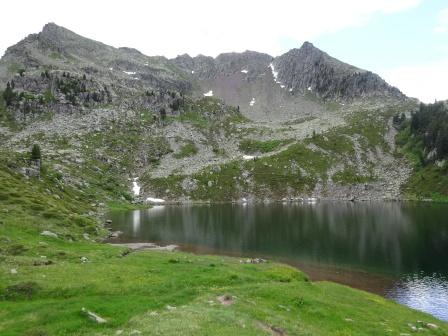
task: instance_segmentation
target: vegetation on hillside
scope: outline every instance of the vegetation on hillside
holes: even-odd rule
[[[196,181],[197,188],[187,191],[182,189],[182,181],[188,177],[180,175],[172,175],[165,178],[151,178],[149,174],[141,178],[143,182],[160,197],[175,198],[182,196],[187,196],[194,200],[229,201],[252,195],[260,199],[267,197],[273,199],[280,199],[288,195],[311,195],[317,183],[327,184],[330,178],[336,183],[343,185],[369,183],[377,179],[373,171],[373,163],[367,160],[368,151],[376,152],[377,148],[389,153],[390,148],[384,137],[387,127],[387,122],[394,112],[393,108],[384,113],[376,111],[359,111],[347,118],[348,125],[337,128],[323,134],[318,134],[298,142],[282,140],[262,141],[243,139],[240,143],[240,149],[249,154],[258,153],[268,153],[282,146],[288,146],[284,150],[269,156],[256,158],[252,160],[235,160],[226,164],[208,167],[190,177]],[[363,171],[356,165],[357,157],[356,149],[366,164]],[[339,167],[338,171],[332,172],[332,167]]]
[[[448,166],[447,162],[448,156],[448,108],[445,102],[440,102],[433,104],[421,104],[418,110],[413,113],[409,120],[403,115],[396,115],[394,118],[394,124],[401,131],[396,138],[400,153],[405,155],[409,159],[413,166],[413,173],[404,189],[408,197],[414,198],[429,198],[437,200],[448,200]]]

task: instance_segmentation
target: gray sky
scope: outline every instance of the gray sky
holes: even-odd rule
[[[300,46],[305,40],[309,40],[325,51],[344,61],[377,72],[406,93],[426,101],[448,98],[448,92],[441,90],[439,85],[420,85],[422,79],[428,72],[433,81],[439,83],[448,73],[448,50],[445,58],[431,60],[416,58],[411,62],[397,63],[394,53],[391,49],[390,58],[370,62],[373,50],[382,50],[382,35],[371,41],[364,41],[377,46],[363,56],[359,49],[361,42],[350,43],[348,48],[341,49],[336,41],[347,39],[350,33],[372,28],[371,34],[379,30],[374,24],[386,19],[392,22],[399,21],[401,14],[411,12],[422,13],[421,20],[427,19],[425,9],[430,0],[340,0],[336,1],[314,0],[279,0],[275,1],[235,0],[220,1],[208,0],[120,1],[112,0],[106,1],[82,0],[66,2],[51,0],[15,0],[2,3],[3,16],[0,22],[2,36],[0,43],[0,54],[4,53],[7,47],[16,43],[30,33],[38,33],[46,22],[54,22],[84,36],[118,47],[123,46],[134,47],[148,55],[161,55],[172,57],[184,53],[192,55],[202,54],[214,56],[222,52],[252,50],[269,53],[274,56],[284,53],[291,48]],[[434,7],[432,32],[438,36],[448,36],[448,2],[444,8]],[[363,41],[362,36],[353,36],[353,40]],[[433,0],[432,4],[439,2],[443,5],[444,0]],[[383,37],[388,38],[387,30]]]

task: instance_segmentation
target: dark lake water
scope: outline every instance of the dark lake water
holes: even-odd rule
[[[182,249],[198,253],[219,254],[243,257],[263,257],[284,262],[296,266],[307,273],[314,280],[330,280],[373,292],[390,298],[400,303],[429,313],[448,322],[448,205],[419,203],[381,203],[319,202],[314,204],[264,204],[245,205],[231,204],[176,206],[156,206],[152,209],[111,213],[108,218],[112,219],[114,229],[124,232],[117,241],[124,242],[155,242],[161,244],[178,244]]]

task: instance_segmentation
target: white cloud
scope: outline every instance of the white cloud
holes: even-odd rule
[[[440,11],[437,17],[436,24],[435,29],[434,27],[434,32],[439,33],[448,33],[448,8],[447,8]]]
[[[385,71],[381,74],[383,78],[391,84],[399,88],[404,93],[409,96],[417,98],[423,102],[428,103],[432,103],[436,100],[444,100],[448,99],[448,88],[447,84],[448,64],[448,60],[441,60],[432,63],[417,65],[401,67]]]
[[[286,51],[281,41],[297,41],[297,46],[305,40],[312,40],[324,34],[367,24],[375,14],[382,13],[387,14],[404,10],[417,6],[421,0],[338,0],[278,0],[274,2],[265,0],[239,0],[217,1],[209,0],[129,1],[124,4],[119,0],[99,1],[81,0],[61,3],[55,0],[15,0],[2,4],[2,11],[11,15],[4,15],[0,23],[0,29],[3,33],[0,43],[0,55],[8,47],[32,32],[38,32],[46,22],[53,22],[66,27],[82,35],[116,46],[125,46],[134,47],[149,55],[161,54],[172,57],[185,52],[194,55],[201,53],[214,56],[221,52],[232,51],[255,50],[277,55]],[[20,13],[20,23],[16,18]]]

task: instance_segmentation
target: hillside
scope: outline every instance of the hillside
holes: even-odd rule
[[[139,178],[142,189],[137,201],[151,197],[173,200],[237,200],[242,199],[277,200],[287,197],[317,197],[333,199],[395,199],[401,197],[400,189],[410,172],[405,160],[394,156],[394,129],[391,122],[393,114],[415,110],[418,105],[374,74],[336,60],[309,43],[276,58],[255,52],[221,54],[215,58],[183,55],[171,60],[160,57],[149,57],[129,48],[114,48],[80,36],[54,24],[47,24],[40,33],[31,35],[8,50],[0,62],[0,75],[6,95],[1,107],[3,124],[2,134],[7,148],[14,152],[23,152],[33,141],[39,143],[48,156],[56,158],[61,150],[87,165],[108,157],[109,163],[123,181]],[[67,180],[79,178],[68,162],[56,162],[66,170]],[[210,170],[218,173],[212,178],[206,177]],[[127,181],[127,188],[131,193],[132,183]]]
[[[394,116],[394,127],[399,130],[397,141],[399,148],[399,153],[408,159],[412,164],[414,172],[403,187],[403,190],[409,198],[415,198],[436,199],[442,201],[446,201],[448,193],[448,177],[447,173],[448,145],[448,108],[447,102],[439,102],[432,104],[421,104],[419,108],[415,112],[408,116],[403,114]]]

